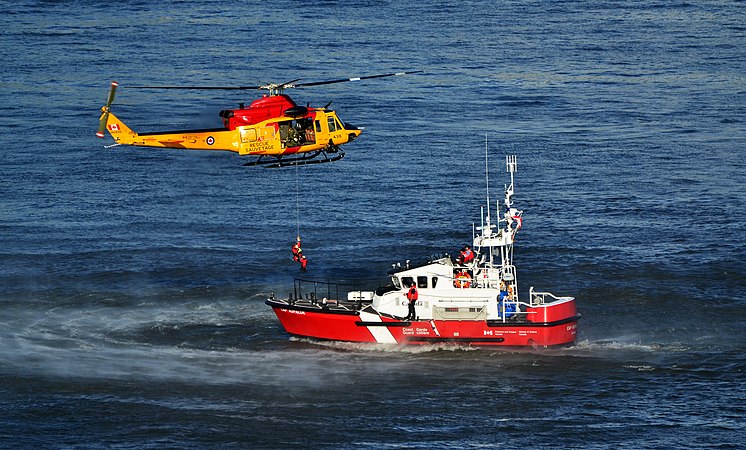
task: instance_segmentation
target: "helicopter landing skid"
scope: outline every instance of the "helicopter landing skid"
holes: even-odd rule
[[[309,155],[291,158],[273,157],[273,159],[263,159],[265,156],[260,156],[258,160],[242,164],[245,166],[263,166],[269,168],[275,168],[326,163],[337,161],[341,159],[346,155],[343,151],[333,157],[329,157],[326,151],[320,150]]]

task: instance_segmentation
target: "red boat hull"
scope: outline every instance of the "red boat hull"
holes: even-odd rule
[[[378,315],[373,312],[359,311],[341,311],[337,309],[310,308],[270,300],[266,303],[272,307],[279,320],[287,332],[292,335],[317,339],[353,342],[417,345],[448,342],[467,345],[490,346],[546,347],[573,344],[576,338],[577,325],[580,315],[576,313],[574,302],[567,302],[557,305],[558,312],[546,307],[535,316],[547,315],[552,321],[532,322],[512,322],[477,320],[426,320],[407,322]]]

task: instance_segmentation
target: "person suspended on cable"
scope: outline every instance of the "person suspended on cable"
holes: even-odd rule
[[[301,260],[302,253],[301,244],[301,240],[299,235],[297,238],[297,242],[293,245],[292,249],[293,261],[298,262],[302,261]]]
[[[415,320],[417,319],[416,315],[415,306],[418,299],[418,293],[415,281],[412,281],[410,288],[406,295],[407,299],[409,300],[408,307],[408,316],[403,320]]]
[[[306,272],[307,270],[307,265],[308,261],[306,256],[305,255],[301,255],[300,258],[301,270],[302,272]]]

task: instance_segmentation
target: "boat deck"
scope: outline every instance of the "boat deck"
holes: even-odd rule
[[[269,299],[266,303],[271,306],[301,311],[316,311],[329,314],[335,314],[358,315],[360,311],[378,315],[382,317],[409,323],[406,318],[380,312],[373,308],[370,301],[349,301],[330,299],[317,300],[319,299],[308,298],[295,300],[283,299]],[[527,323],[525,315],[517,314],[504,320],[498,319],[487,319],[481,318],[477,319],[459,318],[432,318],[422,319],[422,321],[428,321],[432,320],[443,321],[457,321],[486,322],[491,326],[499,326],[499,324],[516,325]]]

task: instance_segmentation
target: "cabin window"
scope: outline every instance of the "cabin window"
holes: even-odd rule
[[[316,132],[321,132],[321,121],[317,120],[315,122],[315,128]]]
[[[402,282],[403,286],[408,288],[409,287],[414,283],[414,279],[411,277],[402,277]]]
[[[428,286],[428,280],[427,276],[418,276],[417,279],[417,287],[420,288],[427,288]]]
[[[344,128],[344,127],[338,119],[335,119],[336,126],[337,130],[343,130]]]
[[[260,127],[260,132],[259,141],[267,141],[274,140],[276,133],[275,128],[271,126]]]
[[[437,284],[438,279],[439,278],[434,276],[431,280],[431,284],[432,288],[435,288]]]
[[[243,143],[254,142],[258,139],[257,138],[256,129],[252,128],[247,128],[249,129],[243,128],[245,129],[241,129],[240,134],[241,140]]]
[[[401,284],[398,277],[394,276],[391,277],[393,285],[397,288],[395,289],[401,289]]]
[[[328,117],[328,124],[329,132],[333,132],[336,131],[336,126],[334,117]]]

